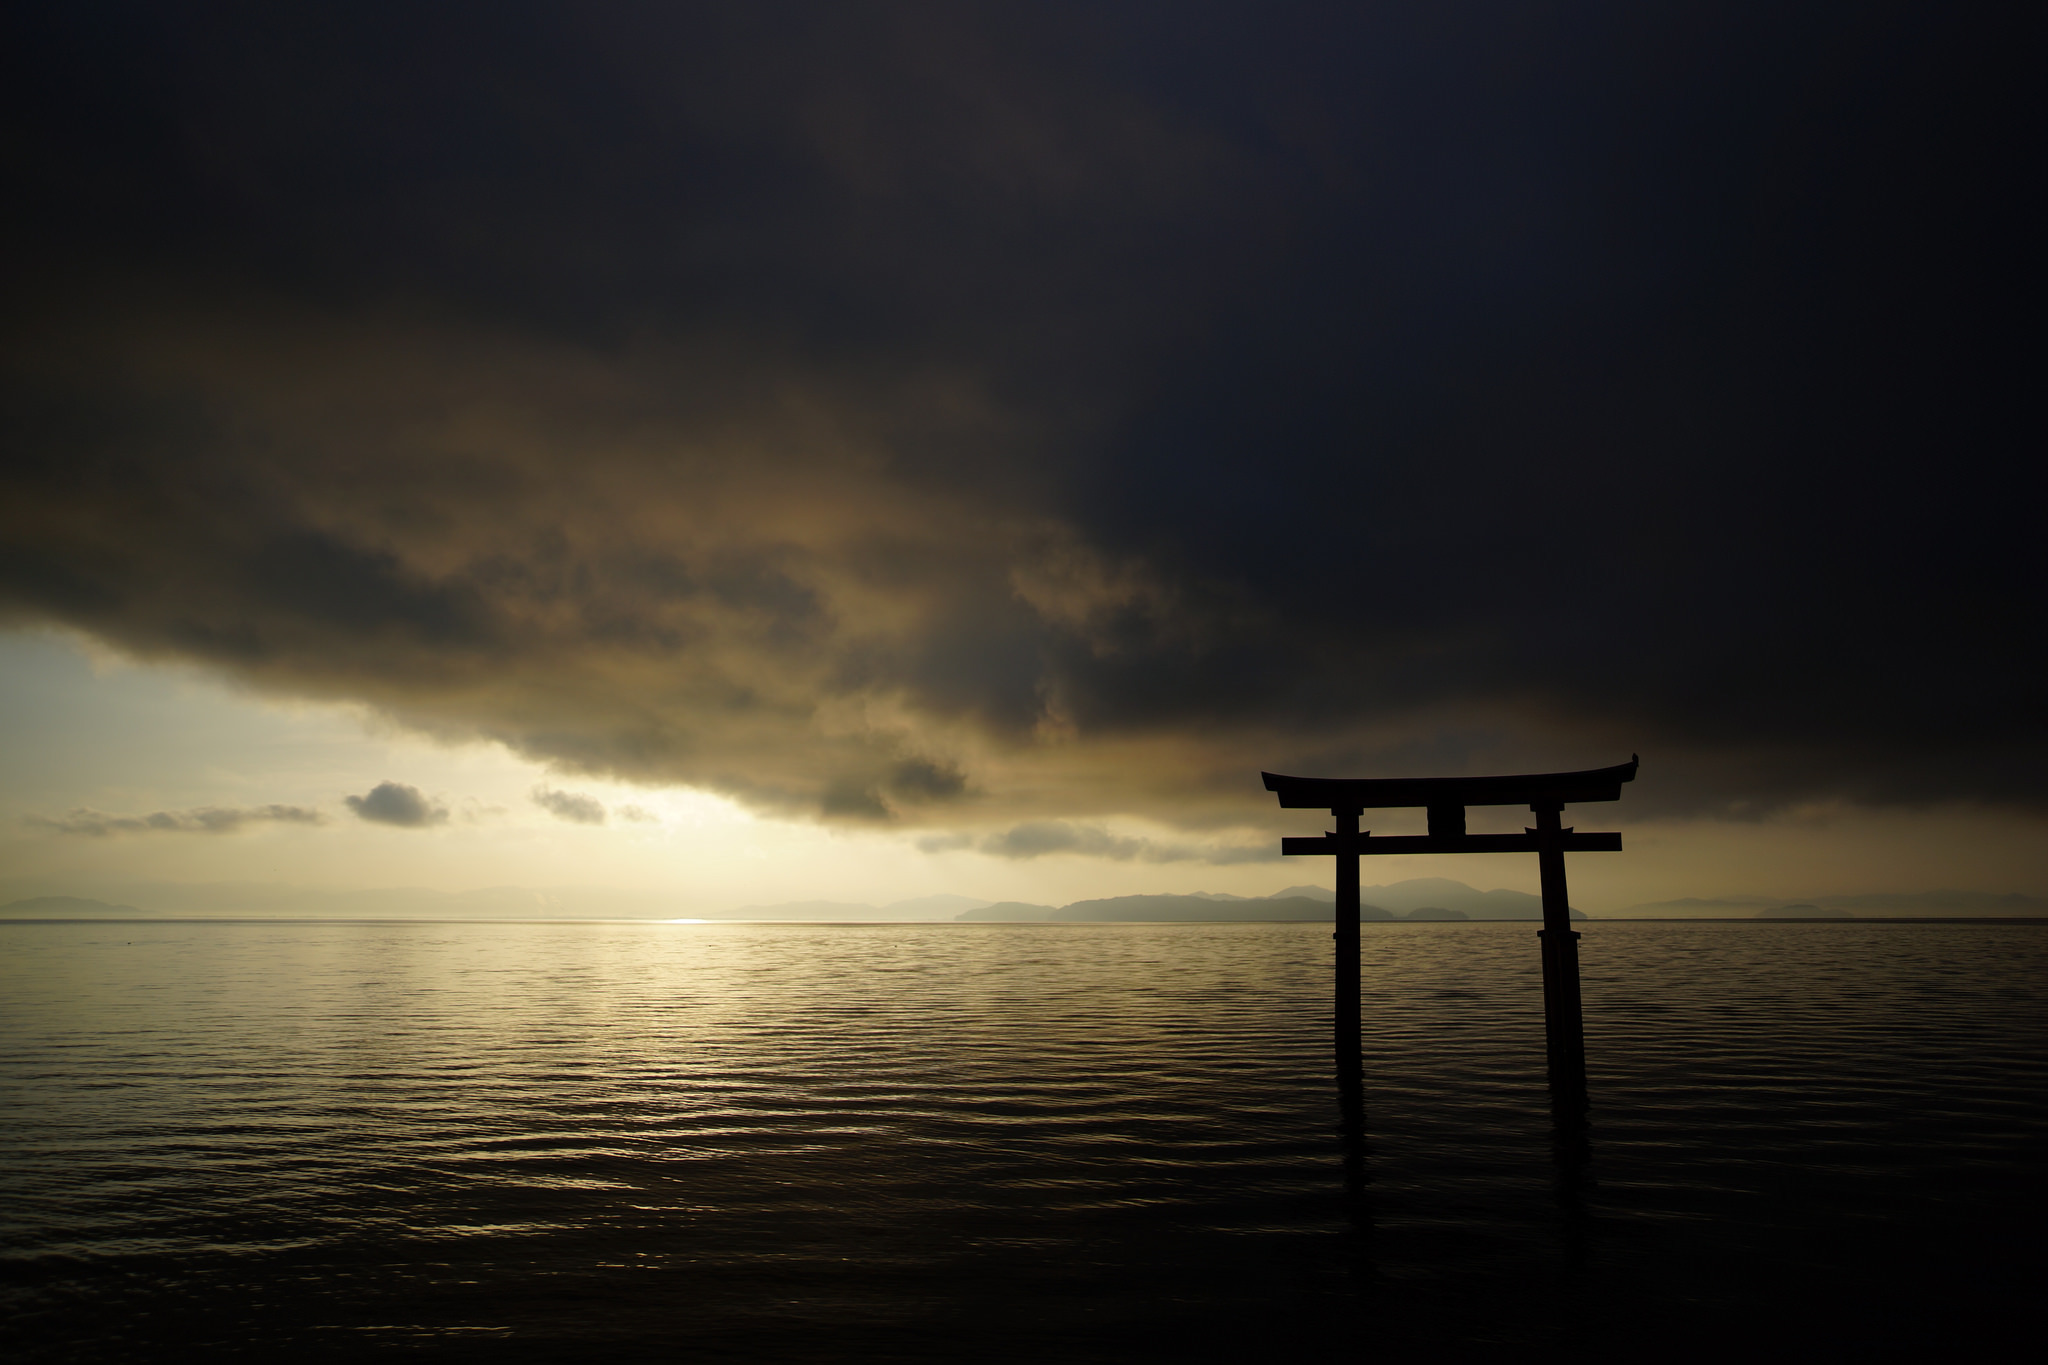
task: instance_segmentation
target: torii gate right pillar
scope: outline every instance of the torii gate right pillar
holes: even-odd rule
[[[1580,934],[1571,928],[1564,858],[1564,831],[1561,826],[1562,801],[1535,802],[1531,808],[1537,819],[1536,835],[1544,928],[1540,931],[1548,1071],[1553,1089],[1561,1103],[1582,1107],[1587,1099],[1587,1091],[1578,945]]]

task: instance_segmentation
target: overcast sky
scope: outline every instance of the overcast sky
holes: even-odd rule
[[[1654,832],[1593,877],[1616,897],[1971,887],[2048,892],[2038,403],[2041,84],[2016,6],[1183,3],[14,4],[0,36],[9,184],[0,601],[8,651],[5,851],[21,887],[110,874],[171,880],[686,885],[712,897],[1097,894],[1160,889],[1266,890],[1327,875],[1268,856],[1284,830],[1257,772],[1386,777],[1644,763],[1622,805],[1574,813],[1581,826]],[[1524,885],[1523,868],[1414,867],[1488,885]]]

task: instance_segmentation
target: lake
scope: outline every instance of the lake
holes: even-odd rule
[[[8,1352],[22,1361],[345,1358],[390,1350],[425,1360],[1105,1361],[1456,1356],[1701,1357],[1736,1351],[1996,1350],[2030,1338],[2048,1254],[2048,924],[1593,922],[1581,925],[1592,1109],[1584,1163],[1554,1128],[1544,1082],[1536,925],[1516,923],[1364,925],[1368,1131],[1357,1178],[1347,1181],[1328,1050],[1329,926],[1308,924],[807,924],[179,922],[0,923],[0,1084]]]

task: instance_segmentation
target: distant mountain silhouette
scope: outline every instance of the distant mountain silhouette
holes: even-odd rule
[[[955,916],[955,920],[967,922],[992,922],[997,921],[1026,922],[1050,920],[1059,913],[1058,907],[1010,901],[1000,902],[969,910]]]
[[[1535,894],[1502,889],[1483,892],[1450,878],[1412,878],[1391,884],[1361,887],[1361,900],[1390,912],[1388,918],[1416,918],[1416,911],[1428,911],[1422,919],[1519,920],[1541,920],[1541,898]],[[1335,893],[1329,888],[1303,884],[1288,887],[1264,899],[1273,900],[1300,898],[1331,904]],[[1214,893],[1189,893],[1207,899],[1226,899]],[[1574,909],[1572,918],[1583,919],[1586,915]]]
[[[1445,878],[1413,878],[1386,885],[1360,887],[1362,898],[1413,919],[1417,910],[1457,912],[1453,915],[1433,913],[1420,917],[1431,919],[1460,918],[1475,920],[1541,920],[1543,906],[1539,895],[1506,889],[1480,891],[1464,883]],[[1573,909],[1572,919],[1585,919],[1585,914]]]
[[[1083,900],[1059,908],[1005,902],[957,915],[961,921],[1018,920],[1080,922],[1141,922],[1328,921],[1335,893],[1306,884],[1269,897],[1250,898],[1211,893],[1136,895]],[[1360,921],[1392,921],[1541,920],[1541,897],[1508,890],[1480,891],[1449,879],[1423,878],[1363,890]],[[1574,919],[1587,918],[1575,909]]]
[[[933,896],[881,906],[833,901],[805,901],[743,906],[715,918],[837,921],[943,918],[948,905],[965,906],[949,918],[959,922],[1280,922],[1329,920],[1334,894],[1330,889],[1304,884],[1261,898],[1214,892],[1131,895],[1084,900],[1058,906],[1021,902],[992,902],[964,897]],[[1446,878],[1417,878],[1387,885],[1362,888],[1361,921],[1541,920],[1541,899],[1529,893],[1502,889],[1482,891]],[[1574,909],[1574,920],[1587,917]]]
[[[910,917],[922,919],[937,919],[954,917],[990,905],[987,899],[941,893],[891,902],[879,908],[885,917]]]

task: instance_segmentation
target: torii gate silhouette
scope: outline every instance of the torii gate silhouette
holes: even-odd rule
[[[1640,760],[1634,755],[1628,764],[1578,772],[1467,778],[1389,779],[1314,779],[1262,773],[1266,789],[1277,794],[1282,808],[1329,808],[1338,828],[1322,837],[1283,837],[1282,855],[1336,855],[1335,935],[1335,1038],[1340,1090],[1349,1104],[1362,1093],[1359,897],[1359,855],[1532,852],[1538,854],[1544,927],[1540,932],[1549,1080],[1555,1097],[1571,1106],[1583,1106],[1587,1094],[1576,930],[1571,930],[1563,854],[1568,851],[1621,851],[1620,833],[1578,833],[1561,825],[1562,808],[1569,803],[1619,800],[1621,784],[1634,780]],[[1538,824],[1522,834],[1467,835],[1465,807],[1527,804]],[[1428,834],[1373,838],[1358,827],[1364,809],[1426,807]]]

